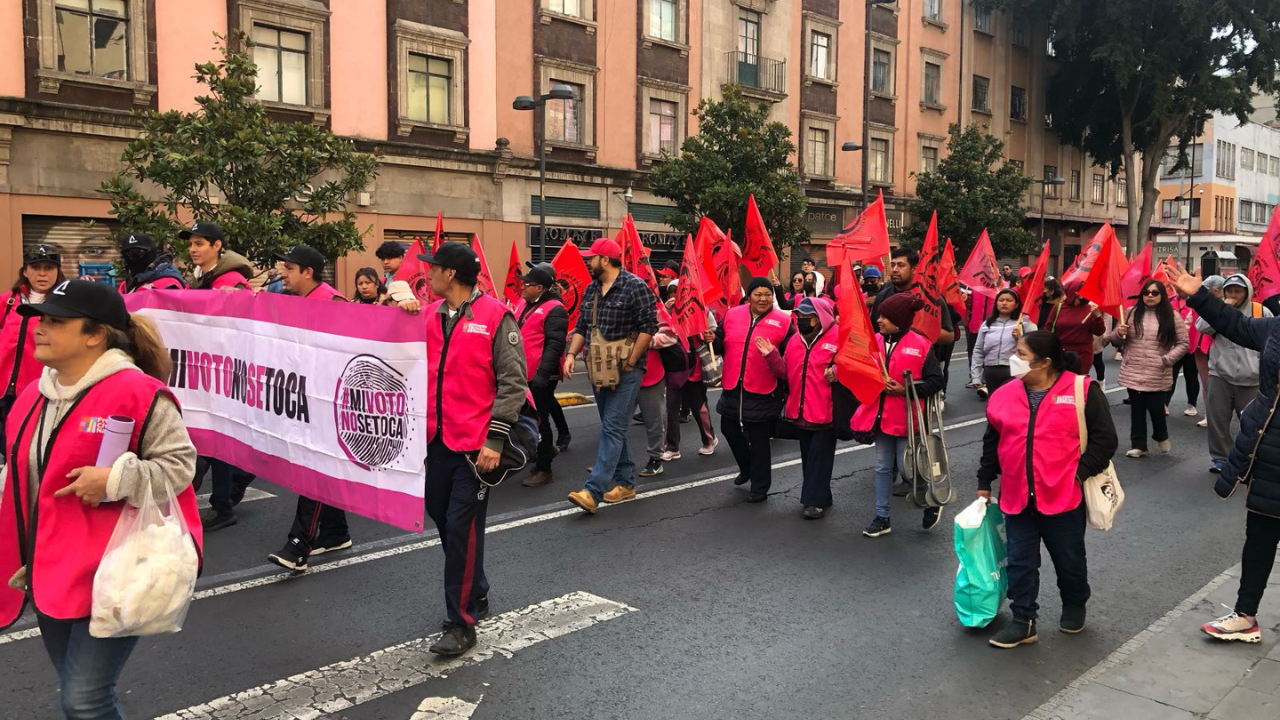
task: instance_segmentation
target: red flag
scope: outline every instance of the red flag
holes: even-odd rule
[[[678,333],[683,337],[700,336],[709,328],[700,267],[695,246],[690,235],[686,241],[680,272],[675,291],[674,318]]]
[[[753,194],[749,196],[746,221],[742,263],[753,276],[766,276],[779,262]]]
[[[1022,313],[1030,318],[1033,323],[1037,321],[1040,308],[1043,302],[1043,294],[1050,258],[1050,244],[1046,239],[1041,253],[1035,265],[1030,279],[1025,282],[1020,289],[1022,304]]]
[[[504,287],[503,295],[513,307],[521,300],[523,283],[520,279],[520,259],[518,249],[518,241],[513,240],[509,262],[509,266]]]
[[[846,292],[839,293],[838,306],[839,313],[838,342],[839,350],[835,358],[836,374],[839,382],[847,388],[864,404],[876,402],[884,388],[884,378],[883,363],[878,342],[861,292]],[[852,269],[843,264],[838,267],[841,288],[855,288]]]
[[[576,245],[567,240],[550,264],[556,269],[557,277],[556,284],[569,317],[569,332],[572,333],[577,324],[583,294],[592,280],[590,273]]]
[[[438,250],[443,241],[443,223],[442,212],[438,210],[438,214],[433,243],[432,253]]]
[[[478,277],[477,286],[484,293],[494,297],[498,297],[496,290],[494,281],[480,240],[477,235],[473,233],[471,237],[471,247],[477,254],[479,259],[481,268]]]
[[[1108,241],[1108,235],[1114,235],[1114,231],[1108,221],[1095,235],[1090,243],[1076,258],[1072,266],[1060,279],[1064,286],[1074,281],[1082,281],[1087,277],[1097,261],[1103,247]]]
[[[1152,274],[1152,279],[1160,281],[1165,286],[1166,294],[1176,306],[1180,299],[1177,294],[1176,286],[1167,273],[1167,268],[1175,262],[1171,255],[1157,265]]]
[[[1121,279],[1129,266],[1113,229],[1108,225],[1103,228],[1110,232],[1079,292],[1080,296],[1097,304],[1102,311],[1118,319],[1122,318],[1123,295]]]
[[[1254,287],[1253,301],[1260,302],[1280,292],[1280,206],[1277,206],[1273,213],[1266,231],[1258,247],[1248,271],[1248,276]]]
[[[944,288],[942,281],[942,249],[938,241],[937,226],[937,215],[935,210],[932,216],[926,238],[920,252],[913,283],[909,289],[924,300],[924,308],[918,311],[913,321],[912,329],[928,337],[931,342],[936,342],[940,335],[942,314],[945,305]]]
[[[1122,304],[1126,307],[1136,304],[1144,281],[1151,276],[1152,256],[1152,243],[1149,241],[1140,253],[1135,257],[1121,277],[1121,288]]]
[[[960,290],[956,270],[953,243],[949,237],[946,241],[942,257],[941,273],[940,277],[945,301],[961,315],[965,314],[966,308],[964,297]]]
[[[620,234],[616,240],[622,249],[624,269],[644,280],[657,298],[659,294],[657,279],[650,264],[645,260],[649,255],[640,238],[632,217],[629,213],[624,221]]]
[[[993,299],[1004,284],[987,230],[985,228],[959,275],[958,280],[975,292]]]
[[[847,261],[879,259],[890,253],[888,229],[882,190],[877,200],[869,206],[849,225],[840,233],[833,238],[827,246],[828,265],[834,268]]]
[[[406,253],[400,267],[393,277],[393,281],[403,281],[407,283],[414,295],[424,307],[436,300],[431,288],[427,273],[430,267],[421,261],[418,256],[425,253],[421,238],[415,238],[414,242]]]
[[[726,300],[730,306],[738,304],[741,297],[741,281],[738,271],[741,250],[710,218],[702,217],[696,244],[699,258],[706,274],[703,284],[704,299],[709,306],[721,299]]]

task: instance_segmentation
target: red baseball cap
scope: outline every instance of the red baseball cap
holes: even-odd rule
[[[1033,273],[1033,268],[1025,266],[1019,269],[1018,276],[1021,278],[1025,278],[1030,277]]]
[[[580,249],[581,256],[585,259],[596,256],[602,256],[616,260],[621,260],[622,256],[622,251],[618,243],[609,238],[600,238],[595,240],[589,249]]]

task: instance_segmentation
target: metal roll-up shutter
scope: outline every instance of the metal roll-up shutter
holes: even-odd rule
[[[111,234],[118,224],[114,221],[95,220],[94,226],[87,225],[89,218],[78,218],[24,215],[22,219],[23,249],[42,243],[56,246],[61,253],[63,274],[69,278],[91,276],[102,279],[120,257],[118,245],[111,239]]]

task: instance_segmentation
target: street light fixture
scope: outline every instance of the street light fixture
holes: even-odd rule
[[[869,118],[871,99],[871,85],[873,54],[871,38],[871,23],[873,7],[877,5],[893,5],[898,0],[866,0],[864,30],[865,57],[863,85],[863,130],[861,147],[856,143],[846,143],[843,149],[847,151],[869,148]],[[862,157],[862,209],[865,210],[869,204],[868,188],[869,154],[865,151]]]
[[[1061,177],[1054,177],[1052,178],[1042,178],[1038,181],[1041,185],[1042,189],[1041,196],[1040,229],[1040,238],[1043,242],[1045,238],[1045,200],[1048,186],[1063,186],[1067,181]]]
[[[548,93],[535,98],[527,95],[518,96],[513,102],[513,109],[521,111],[537,111],[538,115],[536,119],[540,126],[539,149],[539,196],[540,200],[539,247],[538,260],[546,262],[545,230],[546,226],[545,197],[546,167],[546,134],[545,105],[548,100],[575,100],[575,94],[572,88],[563,84],[557,84],[552,86]]]

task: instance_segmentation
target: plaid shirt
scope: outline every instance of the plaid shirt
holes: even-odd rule
[[[625,270],[621,270],[608,292],[601,298],[601,283],[596,279],[586,288],[575,332],[583,336],[589,346],[591,334],[593,310],[597,301],[601,301],[596,324],[605,340],[620,340],[633,333],[655,335],[658,330],[655,296],[643,280]]]

